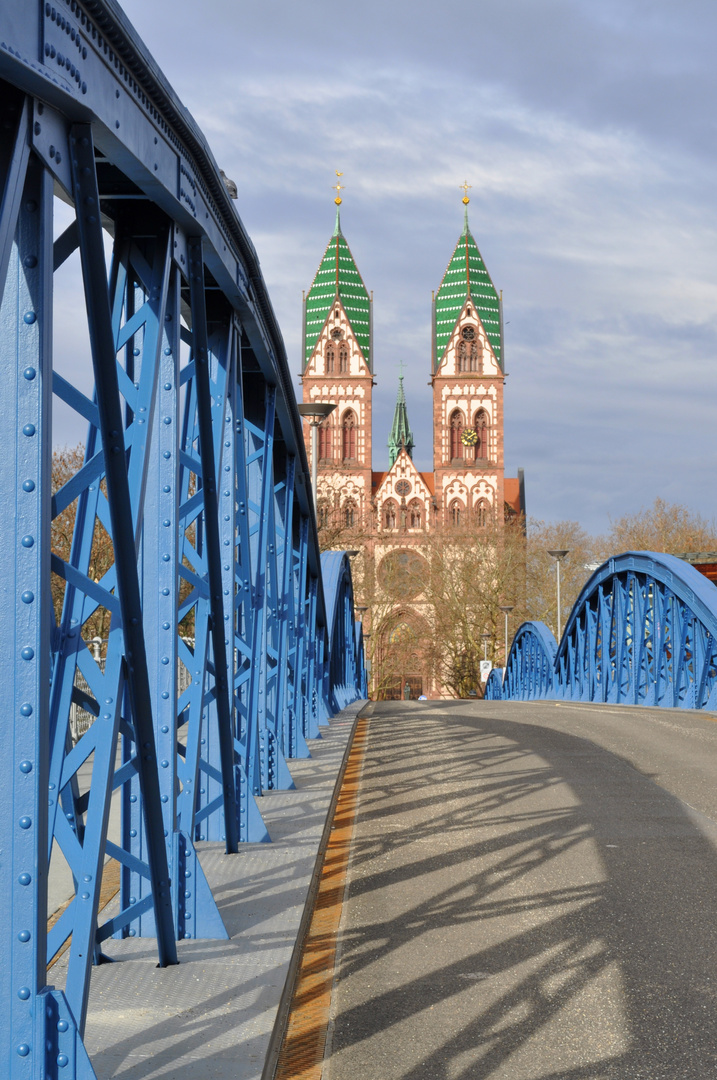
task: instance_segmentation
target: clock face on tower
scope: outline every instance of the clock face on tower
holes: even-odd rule
[[[467,429],[462,430],[461,437],[461,442],[466,446],[474,446],[478,441],[478,433],[473,429]]]

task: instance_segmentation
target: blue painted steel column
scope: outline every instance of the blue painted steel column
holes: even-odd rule
[[[290,789],[294,786],[273,726],[274,718],[271,712],[271,702],[267,702],[270,687],[268,676],[270,637],[273,633],[272,614],[269,608],[269,598],[272,594],[272,576],[275,572],[275,565],[269,549],[273,544],[271,525],[273,518],[274,485],[273,480],[273,455],[276,389],[267,385],[265,393],[265,412],[263,430],[251,422],[246,424],[249,443],[247,455],[249,530],[253,570],[253,619],[252,666],[250,678],[249,715],[258,717],[262,783],[263,790]]]
[[[304,733],[307,739],[319,737],[319,724],[326,721],[325,703],[323,694],[322,669],[319,656],[319,651],[325,632],[324,628],[319,629],[317,619],[318,591],[318,577],[309,573],[307,615],[306,620],[307,632],[306,667],[306,696],[308,704],[308,711]]]
[[[189,239],[190,291],[192,315],[192,355],[194,359],[199,440],[202,463],[202,479],[205,512],[204,523],[207,551],[207,572],[210,596],[211,618],[210,631],[214,665],[214,688],[221,747],[221,770],[226,833],[226,849],[228,853],[237,852],[239,839],[234,778],[234,744],[231,718],[227,655],[222,597],[222,578],[217,498],[217,487],[211,393],[209,379],[210,355],[204,287],[204,264],[201,238]],[[223,422],[224,412],[223,406],[219,415]]]
[[[251,707],[251,695],[254,664],[253,652],[255,617],[254,605],[255,571],[252,561],[252,548],[250,535],[249,490],[247,455],[247,425],[245,420],[243,375],[241,367],[241,345],[237,328],[235,376],[228,400],[232,411],[234,434],[234,454],[233,527],[233,551],[234,623],[235,676],[233,701],[235,717],[235,747],[243,765],[240,811],[243,841],[266,842],[269,836],[253,796],[262,794],[258,712]]]
[[[309,519],[302,514],[298,523],[298,535],[296,541],[292,540],[292,555],[293,563],[292,584],[294,595],[293,607],[294,611],[294,676],[292,688],[295,723],[305,742],[310,706],[307,692],[308,680],[307,655],[307,640],[308,628],[307,623],[308,601],[307,581],[308,575],[308,541]]]
[[[0,1026],[0,1071],[9,1080],[54,1080],[61,1072],[79,1080],[95,1078],[76,1024],[63,993],[47,988],[46,960],[49,737],[51,427],[52,333],[52,178],[18,146],[27,142],[27,109],[19,102],[18,140],[3,178],[3,199],[0,214],[0,339],[2,343],[3,377],[0,381],[0,415],[4,427],[3,453],[0,457],[0,509],[5,532],[2,545],[5,556],[0,591],[6,615],[3,647],[0,651],[0,717],[4,751],[0,758],[0,894],[3,898],[3,918],[0,924],[0,1002],[4,1022]],[[10,102],[1,107],[7,117]]]
[[[251,558],[247,516],[246,457],[244,436],[240,338],[241,326],[236,322],[232,331],[224,429],[224,449],[220,488],[220,518],[222,553],[222,570],[225,602],[230,613],[228,639],[232,660],[232,715],[234,738],[236,795],[239,818],[239,838],[241,842],[268,842],[270,838],[254,797],[254,791],[260,791],[260,767],[257,717],[248,717],[248,681],[251,664]],[[207,823],[207,837],[213,839],[218,815],[214,815]]]
[[[247,759],[253,755],[250,767],[259,775],[257,723],[250,725],[247,739],[246,710],[246,680],[251,662],[242,627],[244,620],[251,613],[250,593],[242,583],[250,578],[248,535],[246,531],[246,480],[242,434],[236,432],[237,424],[241,429],[241,398],[238,380],[238,339],[241,327],[233,324],[225,332],[214,334],[211,340],[213,378],[211,383],[215,414],[223,406],[223,422],[214,416],[215,452],[218,470],[218,499],[223,603],[234,751],[234,779],[239,841],[266,842],[269,837],[248,782]],[[215,701],[208,701],[202,726],[201,784],[196,802],[196,820],[200,827],[200,836],[209,840],[226,839],[223,803],[218,799],[221,792],[221,749]],[[242,493],[243,514],[238,517],[236,512],[238,492]]]
[[[294,486],[296,461],[293,455],[288,455],[286,465],[286,477],[282,486],[277,485],[276,510],[279,576],[280,580],[279,631],[277,685],[277,729],[280,735],[282,749],[287,758],[306,758],[310,756],[295,710],[294,682],[296,678],[295,583],[293,536],[294,526]]]

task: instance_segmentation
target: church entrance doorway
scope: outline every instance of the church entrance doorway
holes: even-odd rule
[[[417,700],[419,696],[423,694],[423,680],[421,676],[413,675],[404,675],[402,676],[395,676],[388,680],[381,694],[382,700]]]

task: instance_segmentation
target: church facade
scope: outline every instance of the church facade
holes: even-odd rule
[[[433,399],[433,471],[420,472],[413,463],[414,438],[409,424],[402,375],[388,445],[388,469],[374,469],[372,421],[374,370],[372,295],[368,292],[341,228],[338,197],[335,229],[304,302],[302,383],[303,403],[329,402],[336,407],[318,429],[318,521],[331,546],[360,548],[363,563],[358,578],[358,604],[366,604],[365,631],[372,636],[380,621],[382,640],[370,640],[373,691],[375,696],[442,696],[443,689],[424,657],[403,650],[401,661],[391,666],[389,656],[402,635],[421,636],[421,595],[402,595],[387,586],[407,560],[418,560],[430,534],[442,529],[480,529],[525,511],[522,479],[504,476],[503,417],[504,389],[502,303],[469,228],[466,196],[464,226],[433,300],[430,376]],[[305,423],[307,454],[311,452],[310,428]],[[393,604],[395,611],[376,611],[382,603]]]

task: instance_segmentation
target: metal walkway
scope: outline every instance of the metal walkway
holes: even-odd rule
[[[288,760],[302,758],[328,718],[365,693],[361,637],[355,626],[349,558],[333,552],[322,575],[306,456],[284,348],[256,256],[206,141],[113,0],[58,0],[52,3],[0,4],[0,414],[3,434],[0,473],[3,626],[0,653],[0,703],[4,752],[0,761],[0,1008],[6,1020],[0,1040],[0,1071],[11,1080],[94,1077],[83,1040],[92,968],[112,953],[112,941],[151,937],[160,966],[177,964],[177,942],[227,938],[228,930],[196,854],[196,842],[215,842],[234,854],[243,842],[269,840],[257,801],[265,793],[293,788]],[[81,270],[85,346],[70,352],[61,335],[63,276],[74,262]],[[84,462],[55,490],[52,478],[53,414],[85,442]],[[74,897],[47,933],[47,874],[59,849],[72,875]],[[119,865],[119,896],[115,910],[98,918],[107,855]],[[69,941],[64,990],[48,986],[46,963]],[[52,523],[72,521],[67,552],[52,551]],[[100,658],[89,645],[100,613],[110,629]],[[74,743],[69,717],[78,707],[94,719]],[[106,837],[112,800],[119,801],[119,834]],[[109,556],[98,571],[98,546]]]

